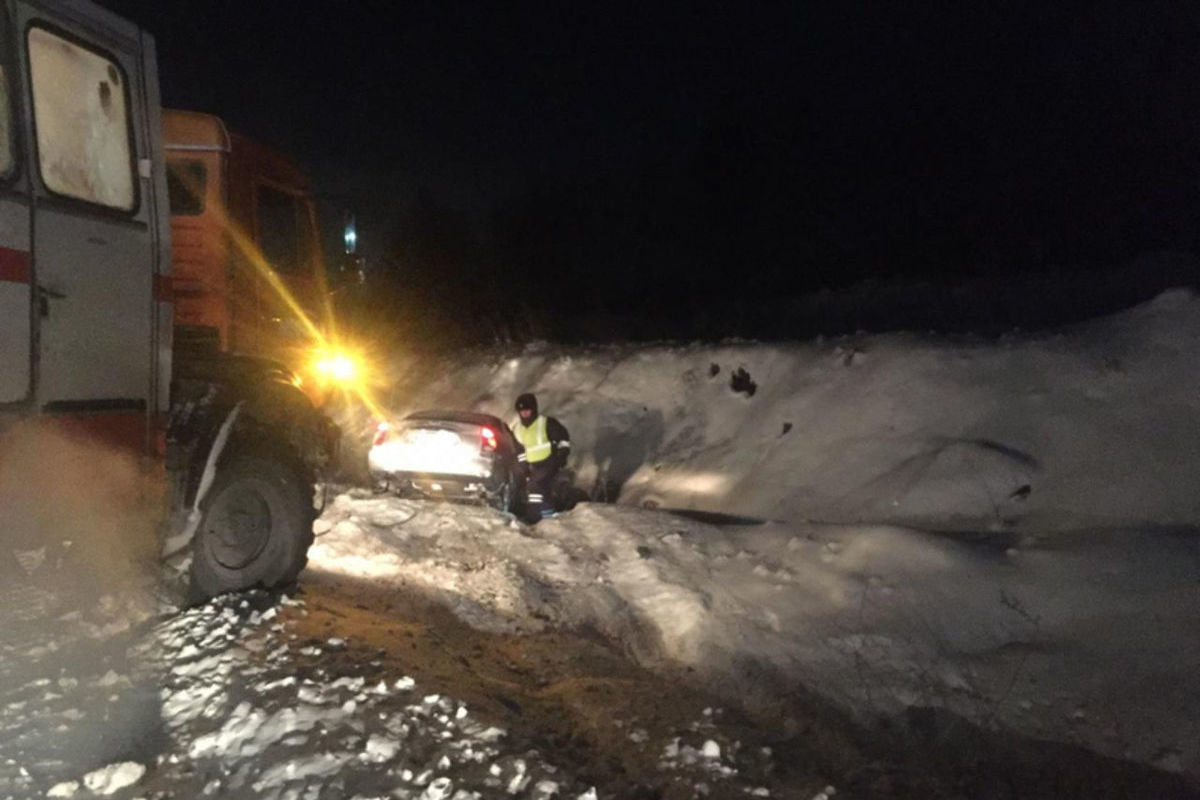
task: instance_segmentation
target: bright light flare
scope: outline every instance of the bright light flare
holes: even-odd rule
[[[327,351],[319,351],[314,362],[314,370],[324,381],[342,384],[347,384],[355,382],[363,375],[364,371],[357,358],[345,352]]]
[[[218,205],[211,209],[218,223],[228,235],[233,246],[254,269],[282,303],[287,307],[309,336],[323,350],[328,350],[336,335],[332,313],[327,297],[326,302],[330,330],[328,336],[310,315],[310,309],[296,298],[250,236],[233,221],[222,206]],[[335,384],[355,395],[374,417],[383,416],[383,411],[375,400],[371,389],[364,377],[364,371],[358,359],[349,356],[350,362],[357,376],[351,379],[336,379],[332,373],[346,374],[347,363],[330,362],[331,379],[326,383]],[[193,182],[187,187],[194,193],[199,193],[199,186]],[[314,370],[319,378],[325,374],[320,368]],[[324,275],[319,279],[324,288]]]

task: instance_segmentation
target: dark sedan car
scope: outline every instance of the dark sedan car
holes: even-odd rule
[[[430,410],[414,413],[395,423],[380,423],[368,457],[370,473],[377,486],[404,496],[420,496],[439,499],[480,501],[500,510],[516,512],[523,498],[525,474],[517,459],[521,447],[503,421],[491,415],[467,412]]]

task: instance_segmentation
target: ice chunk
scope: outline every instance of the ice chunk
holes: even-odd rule
[[[353,756],[348,753],[337,753],[325,752],[296,758],[284,761],[264,771],[259,779],[253,786],[257,792],[262,793],[264,788],[277,786],[286,782],[301,780],[322,779],[336,774],[343,769]]]
[[[356,677],[343,677],[336,680],[330,684],[331,688],[344,688],[352,692],[357,692],[361,691],[365,683],[365,679],[361,676]]]
[[[534,797],[540,800],[547,800],[558,796],[558,785],[555,781],[547,780],[541,780],[536,785],[534,791]]]
[[[368,740],[364,752],[359,755],[361,760],[373,763],[382,763],[390,760],[395,757],[399,750],[399,745],[394,741],[378,735],[371,735]]]
[[[109,795],[138,782],[146,772],[146,766],[136,762],[118,762],[101,768],[85,775],[83,781],[87,788],[95,794],[104,795]]]
[[[71,780],[57,784],[49,789],[46,796],[50,798],[66,798],[73,797],[80,787],[79,782]]]
[[[300,701],[306,703],[314,705],[320,705],[325,703],[326,699],[317,687],[303,686],[298,691],[297,696]]]
[[[297,679],[293,676],[288,676],[275,680],[259,684],[257,688],[260,693],[268,692],[277,688],[289,687],[295,685]]]

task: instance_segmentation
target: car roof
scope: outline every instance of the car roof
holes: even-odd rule
[[[506,424],[498,418],[488,414],[461,411],[445,410],[424,410],[407,415],[403,421],[426,422],[450,422],[494,427]]]

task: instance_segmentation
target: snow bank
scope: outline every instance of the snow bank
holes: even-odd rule
[[[471,409],[510,417],[512,400],[528,389],[571,430],[578,483],[597,499],[644,506],[704,510],[786,521],[889,522],[944,528],[1078,528],[1150,522],[1166,526],[1200,521],[1200,424],[1200,300],[1179,289],[1126,313],[1054,334],[987,341],[897,334],[780,345],[746,343],[569,348],[535,345],[516,353],[474,351],[435,361],[398,356],[380,401],[397,414],[428,407]],[[371,422],[359,419],[348,427],[365,433]]]

